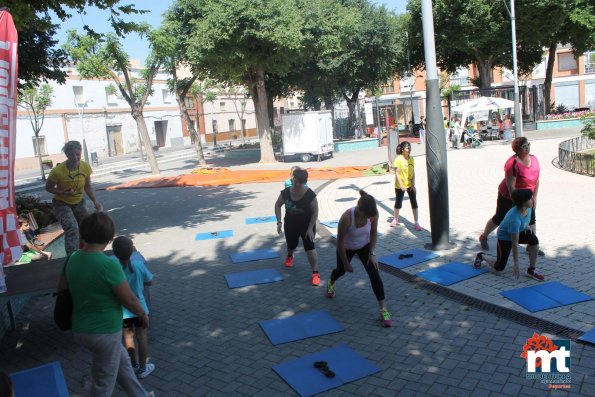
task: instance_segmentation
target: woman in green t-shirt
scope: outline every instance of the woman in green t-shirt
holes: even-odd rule
[[[46,182],[46,191],[54,195],[53,200],[54,214],[61,224],[65,235],[65,250],[68,256],[79,248],[79,224],[88,213],[85,203],[83,192],[91,199],[97,211],[101,211],[102,207],[96,198],[91,182],[92,167],[87,163],[81,160],[82,148],[78,141],[68,141],[62,149],[68,159],[57,165],[50,173]]]
[[[142,327],[148,327],[149,321],[146,312],[129,286],[121,266],[117,260],[104,254],[104,250],[115,234],[115,226],[110,216],[104,212],[94,212],[82,220],[80,227],[80,232],[83,243],[81,248],[68,257],[59,280],[58,291],[69,289],[73,302],[72,329],[74,339],[92,353],[91,396],[112,396],[116,381],[129,396],[145,397],[154,395],[146,392],[137,379],[127,352],[122,343],[122,306],[138,317]]]

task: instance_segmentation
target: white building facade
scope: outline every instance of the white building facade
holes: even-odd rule
[[[112,92],[115,85],[112,80],[89,80],[81,79],[74,69],[69,69],[66,83],[62,86],[54,82],[49,83],[53,89],[52,105],[45,111],[45,120],[39,135],[39,142],[44,159],[50,159],[55,163],[66,159],[61,150],[67,140],[75,140],[86,143],[89,160],[115,156],[139,151],[140,140],[136,121],[132,118],[130,108],[125,100]],[[158,72],[153,84],[153,92],[144,108],[144,117],[152,144],[156,147],[174,147],[189,144],[189,140],[183,136],[180,112],[175,98],[167,89],[167,75]],[[17,122],[15,171],[33,170],[39,168],[35,136],[28,113],[19,107]]]

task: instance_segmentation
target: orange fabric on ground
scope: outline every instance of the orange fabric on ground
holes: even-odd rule
[[[254,183],[284,181],[288,178],[288,170],[229,170],[225,168],[210,169],[199,169],[194,171],[190,174],[168,177],[154,177],[144,178],[109,187],[105,190],[111,190],[133,188],[151,188],[170,187],[193,186],[218,186],[245,183]],[[363,171],[369,167],[356,166],[351,167],[319,168],[313,168],[307,169],[310,180],[331,180],[336,179],[362,177]]]

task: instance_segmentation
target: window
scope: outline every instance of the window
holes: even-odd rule
[[[558,54],[558,71],[566,71],[573,70],[577,69],[577,60],[572,53],[561,53],[563,54]]]
[[[236,130],[235,125],[235,119],[229,119],[228,122],[229,127],[229,131],[234,131]]]
[[[163,103],[167,104],[171,103],[171,96],[169,90],[165,89],[162,89]]]
[[[46,143],[45,136],[40,135],[37,139],[34,135],[32,138],[34,151],[34,155],[37,156],[41,153],[41,155],[47,155],[47,148]],[[38,149],[38,142],[39,144],[39,152]]]
[[[191,109],[194,108],[194,102],[192,97],[185,97],[184,100],[185,105],[187,109]]]
[[[465,86],[469,85],[469,72],[467,68],[459,68],[456,72],[450,76],[450,86]]]
[[[225,102],[221,102],[219,103],[220,111],[225,111],[226,109],[226,104]]]
[[[75,102],[77,105],[81,105],[85,104],[85,99],[83,86],[73,86],[73,90],[75,98]]]
[[[108,87],[105,88],[106,96],[106,100],[108,104],[117,104],[117,97],[115,92],[111,93],[112,89]]]
[[[289,107],[292,108],[295,106],[294,102],[292,101],[289,102]]]
[[[579,86],[578,82],[572,82],[570,83],[560,83],[554,84],[555,100],[555,104],[564,104],[567,108],[571,110],[579,106]]]
[[[585,62],[585,73],[595,73],[595,51],[588,51],[590,52],[585,52],[584,56]]]
[[[587,106],[591,108],[591,109],[595,109],[595,80],[589,80],[585,81],[585,106]]]
[[[212,127],[213,133],[217,133],[218,131],[218,127],[217,120],[212,120]]]

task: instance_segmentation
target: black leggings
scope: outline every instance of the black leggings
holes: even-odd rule
[[[364,267],[367,272],[372,285],[372,288],[377,300],[380,301],[385,299],[383,283],[378,270],[372,263],[367,260],[369,259],[370,247],[368,243],[367,245],[357,250],[346,250],[347,258],[350,264],[353,257],[357,254]],[[333,283],[345,274],[344,266],[339,254],[338,249],[336,254],[337,262],[337,267],[331,272],[331,280]]]
[[[408,194],[412,209],[417,209],[418,205],[416,197],[416,190],[412,188],[414,187],[411,187],[407,188],[407,194]],[[394,208],[399,209],[399,211],[402,207],[402,204],[405,192],[403,190],[399,189],[395,189],[396,200],[395,203]]]
[[[506,198],[500,194],[498,194],[497,203],[496,213],[492,218],[492,222],[496,225],[500,225],[500,224],[506,215],[508,211],[514,207],[514,204],[512,200]],[[535,208],[532,208],[531,216],[529,225],[535,225],[536,219]]]
[[[506,267],[509,256],[512,249],[512,242],[498,239],[497,248],[497,259],[494,265],[494,269],[497,271],[502,271]],[[519,244],[526,244],[529,246],[534,246],[539,244],[539,241],[536,235],[531,232],[525,230],[519,234]]]

